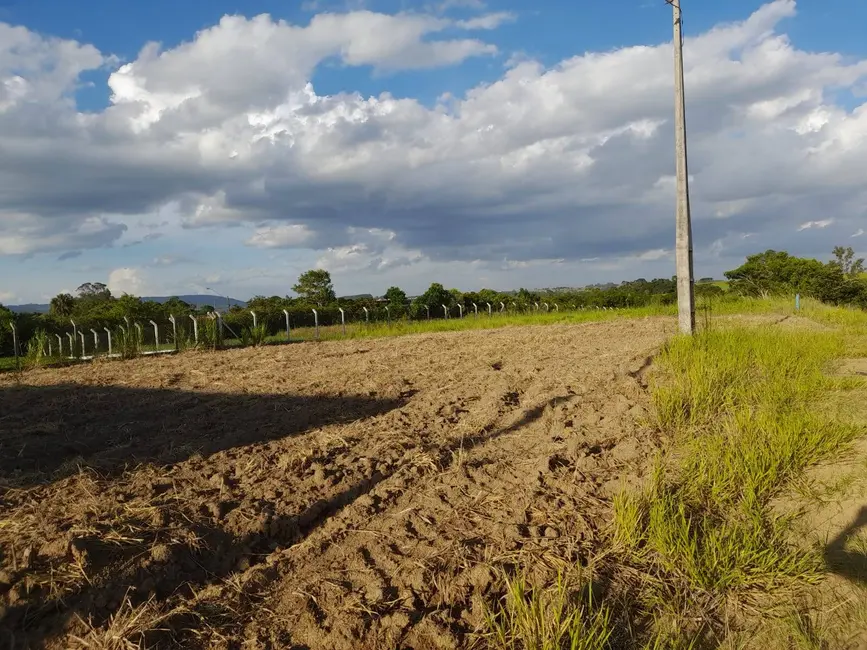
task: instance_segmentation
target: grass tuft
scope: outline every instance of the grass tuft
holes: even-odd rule
[[[590,586],[580,581],[575,585],[560,572],[555,583],[547,588],[531,587],[523,576],[506,580],[506,593],[495,611],[487,610],[486,617],[490,647],[505,650],[600,650],[607,648],[612,633],[611,613],[607,607],[594,603]]]

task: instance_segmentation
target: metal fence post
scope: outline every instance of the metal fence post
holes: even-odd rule
[[[501,307],[500,312],[501,313],[503,313],[505,310],[505,304],[504,302],[500,302]]]
[[[459,318],[462,319],[463,317],[463,304],[462,306],[459,302],[458,304],[459,314]]]
[[[318,341],[320,337],[319,332],[319,324],[318,313],[316,309],[312,309],[313,315],[314,313],[315,329],[315,337],[317,341]]]
[[[16,370],[20,370],[20,363],[18,343],[17,330],[14,323],[9,323],[12,331],[13,345],[13,354],[14,352]]]
[[[488,310],[489,317],[492,317],[492,306],[490,302],[486,303]]]
[[[70,358],[74,358],[74,339],[73,334],[67,332],[66,335],[68,338],[70,344],[69,357]]]
[[[159,330],[158,325],[154,320],[149,320],[150,324],[153,326],[155,334],[155,351],[159,351]]]
[[[800,311],[800,294],[796,294],[795,299],[795,307],[796,311]]]
[[[369,322],[369,311],[367,307],[362,307],[365,314],[365,321],[366,323]]]
[[[427,315],[427,320],[430,320],[431,318],[429,305],[425,305],[425,307]]]
[[[193,325],[194,339],[195,344],[198,345],[199,341],[198,330],[198,326],[196,316],[190,313],[189,317],[192,321]]]
[[[390,317],[390,307],[386,305],[385,309],[387,313],[387,325],[389,328],[391,324]]]
[[[177,335],[177,329],[176,320],[172,313],[169,316],[169,320],[172,326],[173,334],[173,338],[176,352],[180,350]]]

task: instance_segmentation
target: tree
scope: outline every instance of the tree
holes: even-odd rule
[[[386,292],[384,296],[391,307],[398,307],[402,308],[406,306],[407,300],[406,293],[398,287],[392,285]]]
[[[330,274],[327,270],[321,269],[315,269],[304,272],[300,275],[297,284],[292,287],[293,291],[306,301],[320,306],[336,301],[336,296]]]
[[[61,293],[56,296],[50,301],[49,310],[50,315],[58,319],[66,320],[70,318],[75,307],[75,299],[71,294],[65,293]]]
[[[83,299],[94,300],[106,300],[111,299],[112,295],[107,286],[103,283],[98,282],[94,283],[87,282],[79,286],[76,291],[79,297]]]
[[[814,259],[797,258],[784,251],[767,250],[763,253],[748,256],[746,262],[740,267],[724,274],[731,282],[730,287],[732,291],[745,295],[762,296],[799,292],[809,293],[816,278],[821,275],[825,265]]]
[[[855,252],[852,247],[835,246],[833,250],[833,254],[835,258],[830,264],[840,269],[844,275],[850,278],[856,278],[865,271],[864,262],[864,258],[854,259]]]

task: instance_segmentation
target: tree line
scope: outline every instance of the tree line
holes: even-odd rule
[[[674,304],[676,300],[676,278],[639,279],[619,284],[572,289],[519,290],[504,292],[487,289],[465,292],[434,282],[422,295],[410,299],[400,287],[390,287],[380,299],[372,296],[337,297],[329,271],[317,269],[303,272],[292,289],[297,296],[256,296],[249,300],[246,308],[235,306],[222,314],[225,322],[234,333],[249,330],[252,324],[251,310],[257,313],[257,323],[271,334],[284,329],[287,312],[292,327],[312,326],[314,321],[312,310],[317,309],[320,325],[339,324],[341,308],[348,322],[411,319],[444,318],[447,311],[453,318],[461,308],[464,314],[471,314],[477,307],[480,312],[499,311],[504,304],[509,312],[533,310],[536,304],[548,303],[549,308],[624,308]],[[830,262],[792,256],[785,252],[770,250],[748,257],[743,265],[724,274],[730,283],[727,291],[705,277],[695,285],[698,297],[721,297],[727,294],[762,297],[800,294],[833,304],[848,304],[867,309],[867,282],[864,278],[864,260],[856,258],[852,248],[835,247]],[[38,329],[50,334],[67,332],[73,319],[81,330],[115,328],[124,323],[124,318],[143,323],[153,320],[164,327],[171,315],[184,320],[189,315],[204,316],[215,309],[209,305],[196,307],[174,297],[165,302],[145,301],[132,295],[113,296],[105,284],[96,282],[82,284],[74,294],[60,294],[52,298],[48,314],[13,314],[0,304],[0,356],[12,355],[11,331],[8,325],[14,319],[21,341],[27,341]]]

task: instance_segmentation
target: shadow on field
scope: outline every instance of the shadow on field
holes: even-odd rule
[[[0,389],[0,486],[26,487],[55,480],[77,471],[79,467],[91,467],[107,477],[142,462],[165,464],[178,462],[198,453],[206,456],[225,449],[292,436],[316,428],[382,414],[402,405],[405,400],[352,396],[321,395],[317,396],[208,393],[163,389],[137,389],[114,386],[61,385],[47,386],[22,386]]]
[[[326,501],[315,501],[299,512],[278,512],[272,519],[251,523],[243,530],[228,530],[223,513],[211,513],[208,504],[196,501],[197,492],[186,492],[182,500],[161,497],[159,485],[148,499],[146,507],[115,510],[103,500],[90,517],[69,519],[78,522],[65,539],[44,540],[62,549],[22,548],[23,541],[7,534],[0,544],[0,648],[57,648],[64,628],[77,617],[101,627],[124,611],[125,603],[138,612],[152,611],[134,623],[152,631],[139,639],[145,648],[173,636],[196,627],[229,625],[257,599],[239,589],[234,601],[222,595],[162,618],[158,611],[172,602],[185,602],[196,590],[223,584],[233,573],[261,563],[276,546],[295,543],[317,526],[323,518],[370,489],[382,477],[375,475]],[[170,465],[201,453],[204,457],[222,450],[302,434],[314,429],[380,415],[405,404],[410,395],[387,399],[361,396],[319,395],[311,396],[204,393],[167,389],[135,389],[112,386],[53,385],[0,388],[0,527],[7,495],[16,492],[18,503],[24,495],[16,489],[44,486],[78,472],[80,467],[93,468],[103,480],[119,475],[124,469],[143,464]],[[78,569],[85,580],[63,577]],[[120,540],[111,536],[117,530],[131,531]],[[83,506],[70,497],[69,512]],[[184,647],[196,647],[194,640],[185,636]]]
[[[860,509],[857,517],[831,541],[825,546],[825,562],[829,570],[854,582],[867,585],[867,505]],[[845,547],[851,539],[859,535],[859,531],[861,543],[858,550],[849,550]]]

